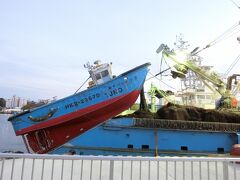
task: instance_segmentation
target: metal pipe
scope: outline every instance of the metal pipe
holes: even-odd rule
[[[139,179],[141,180],[142,175],[141,177],[142,173],[142,160],[140,160],[140,172],[139,170],[140,174],[140,178]]]
[[[93,160],[91,160],[90,163],[90,180],[92,180],[92,172]]]
[[[177,179],[176,171],[177,171],[176,161],[174,161],[174,179]]]
[[[208,180],[210,180],[210,175],[209,170],[210,166],[209,168],[209,162],[207,162],[207,174]]]
[[[3,175],[4,169],[5,159],[0,159],[2,161],[1,172],[0,180],[3,180]]]
[[[13,180],[14,169],[15,163],[15,159],[14,157],[12,163],[11,176],[11,180]]]
[[[234,167],[234,180],[236,180],[236,162],[233,163]]]
[[[168,161],[166,161],[166,180],[168,180]]]
[[[74,164],[74,160],[70,161],[72,162],[71,165],[71,180],[73,179],[73,170]]]
[[[81,170],[80,179],[82,180],[83,172],[83,163],[84,165],[83,160],[81,160]],[[101,166],[100,165],[100,167],[101,167]],[[100,170],[100,172],[101,172],[101,171]]]
[[[228,168],[228,162],[223,162],[223,178],[224,180],[228,180],[229,179]]]
[[[31,179],[32,180],[33,180],[34,171],[35,163],[35,159],[33,159],[33,160],[32,164],[33,162],[32,166]]]
[[[191,179],[193,180],[193,162],[191,160]]]
[[[215,168],[216,180],[218,180],[218,164],[215,160]]]
[[[151,166],[150,165],[151,161],[148,161],[148,179],[150,180],[150,172]]]
[[[45,159],[43,159],[42,168],[41,176],[41,180],[43,180],[44,170],[45,163]]]
[[[64,168],[64,158],[62,161],[61,174],[61,180],[63,180],[63,176]]]
[[[109,180],[113,180],[114,170],[114,161],[112,160],[110,160],[110,165],[109,172],[110,170],[109,175]]]
[[[201,166],[201,164],[202,166],[201,161],[199,161],[199,179],[202,180],[202,175],[201,168],[202,170]]]
[[[25,158],[23,158],[22,166],[21,175],[21,180],[23,180],[24,170],[25,162]]]
[[[123,165],[124,161],[122,159],[121,163],[122,161],[121,166],[121,180],[123,180],[123,171],[124,163]]]
[[[134,179],[131,177],[133,176],[132,171],[133,165],[133,161],[129,162],[131,163],[130,170],[130,180]]]
[[[53,180],[54,168],[54,166],[55,162],[53,158],[52,163],[51,176],[51,180]]]

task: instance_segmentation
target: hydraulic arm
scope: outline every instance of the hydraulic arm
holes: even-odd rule
[[[189,70],[190,70],[196,74],[204,83],[207,87],[209,87],[212,91],[217,92],[222,96],[219,103],[218,102],[217,108],[225,107],[230,108],[236,106],[236,103],[231,103],[234,101],[235,102],[236,98],[230,93],[230,89],[227,88],[226,85],[218,75],[218,74],[212,71],[206,70],[202,68],[197,65],[192,61],[190,60],[194,59],[195,54],[194,53],[195,51],[188,53],[182,50],[176,51],[170,50],[168,46],[163,44],[155,51],[158,53],[162,52],[162,55],[167,59],[168,59],[172,60],[173,64],[171,65],[171,69],[172,77],[175,78],[179,77],[180,78],[185,78],[185,76]]]

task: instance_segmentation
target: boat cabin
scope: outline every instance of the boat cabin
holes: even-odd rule
[[[101,62],[102,61],[98,60],[94,62],[94,65],[90,65],[88,62],[85,66],[85,68],[88,68],[88,71],[92,80],[89,83],[89,87],[90,87],[104,83],[112,79],[113,78],[111,68],[111,63],[109,64],[107,63],[101,64]]]

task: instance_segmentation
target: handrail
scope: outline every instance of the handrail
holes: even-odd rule
[[[135,161],[203,161],[208,162],[212,161],[223,162],[231,162],[240,161],[240,157],[158,157],[144,157],[136,156],[138,157],[130,156],[97,156],[77,155],[64,155],[36,154],[25,154],[5,153],[0,153],[0,158],[26,158],[33,159],[31,158],[38,159],[52,159],[71,160],[113,160],[120,161],[118,160]]]
[[[128,179],[140,179],[138,180],[147,179],[161,179],[165,180],[172,179],[178,179],[180,176],[182,180],[196,179],[200,180],[204,179],[209,180],[213,179],[236,180],[240,179],[240,164],[239,166],[240,158],[238,157],[143,157],[121,156],[89,156],[71,155],[27,154],[0,153],[0,180],[16,179],[29,180],[41,179],[42,180],[51,178],[51,180],[61,179],[62,180],[67,179],[76,180],[74,179],[87,180],[96,180],[94,179],[103,180]]]

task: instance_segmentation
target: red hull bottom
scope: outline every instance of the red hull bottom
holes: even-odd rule
[[[88,113],[87,113],[82,116],[80,116],[64,123],[39,130],[33,131],[28,133],[23,136],[26,143],[30,150],[34,152],[39,154],[46,153],[64,144],[70,140],[80,135],[88,130],[109,119],[117,115],[123,111],[129,108],[136,100],[140,92],[140,91],[136,90],[126,95],[121,96],[104,102],[104,103],[99,104],[97,109],[92,112],[90,108]]]

